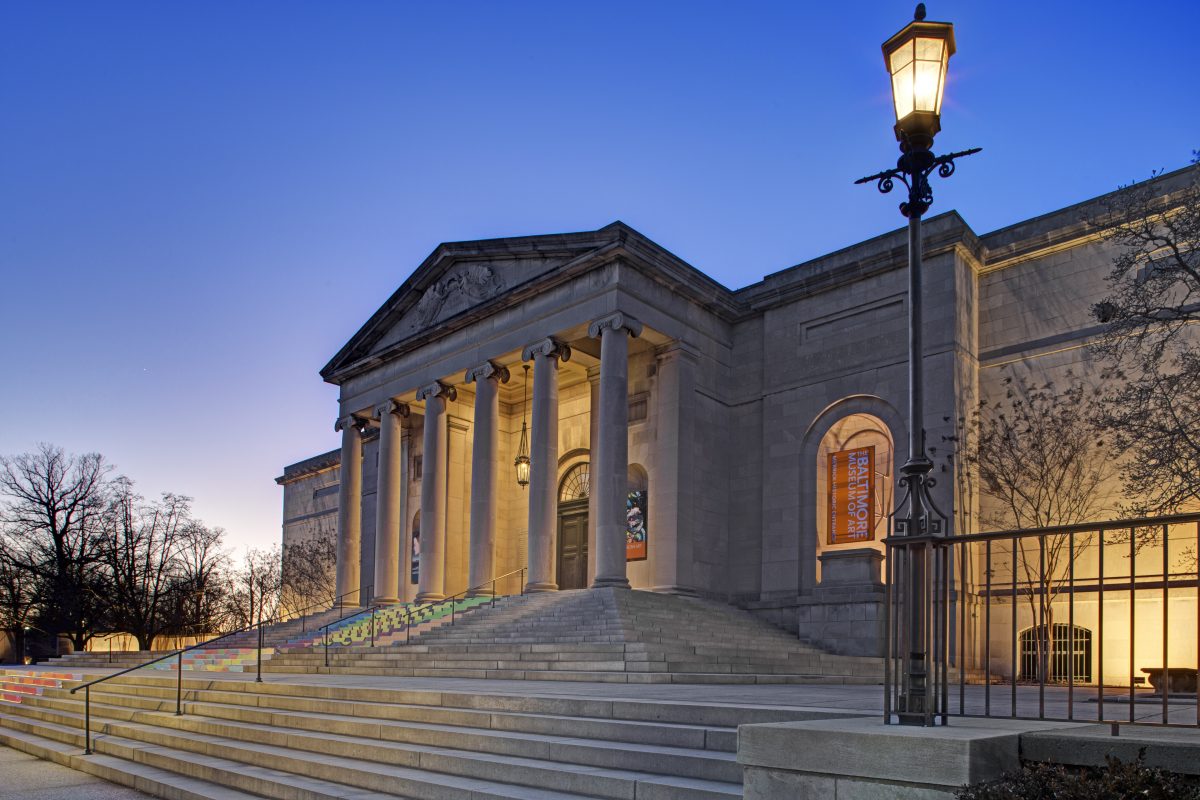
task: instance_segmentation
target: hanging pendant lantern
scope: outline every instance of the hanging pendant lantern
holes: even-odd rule
[[[526,411],[528,398],[529,366],[525,365],[524,401],[522,412],[522,428],[517,455],[514,462],[518,484],[524,489],[530,482],[530,464],[528,434],[526,419]]]

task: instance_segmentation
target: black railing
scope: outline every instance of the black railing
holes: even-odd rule
[[[950,715],[1110,723],[1115,734],[1121,724],[1200,727],[1196,680],[1200,655],[1200,513],[922,539],[893,536],[886,540],[888,584],[885,603],[885,720],[890,722],[899,696],[904,654],[896,652],[905,616],[900,586],[907,558],[927,558],[929,580],[922,597],[930,655],[927,709],[944,723]],[[956,683],[957,703],[951,704],[951,682]],[[1140,687],[1148,678],[1151,691]]]
[[[269,618],[220,635],[206,641],[170,652],[161,656],[74,687],[68,691],[72,695],[81,689],[85,691],[85,712],[84,719],[85,741],[85,755],[91,755],[90,712],[90,690],[92,686],[99,684],[172,658],[177,658],[176,706],[175,715],[182,715],[183,655],[193,650],[204,649],[221,640],[257,629],[256,662],[256,682],[262,682],[262,652],[264,641],[264,630],[266,626],[295,619],[294,614],[301,614],[321,607],[330,611],[335,603],[341,608],[342,599],[351,594],[357,594],[357,589],[332,599],[328,607],[323,603],[314,604],[295,612],[290,612],[286,618],[278,612]],[[368,595],[373,587],[368,587]]]
[[[497,586],[499,582],[514,575],[519,575],[519,594],[525,594],[525,575],[528,567],[523,567],[495,577],[477,586],[471,587],[451,596],[406,607],[403,616],[403,628],[405,635],[405,645],[411,641],[411,632],[414,622],[420,625],[424,614],[448,603],[450,604],[450,623],[452,627],[456,622],[456,603],[469,596],[478,596],[479,590],[488,588],[490,593],[490,608],[495,606],[497,596]],[[330,667],[329,655],[330,640],[329,629],[347,620],[370,612],[370,647],[375,647],[375,620],[377,611],[388,606],[382,605],[374,605],[365,609],[361,609],[331,622],[321,627],[324,655],[324,667]]]

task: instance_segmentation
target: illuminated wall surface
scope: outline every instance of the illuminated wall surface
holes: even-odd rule
[[[494,557],[496,574],[516,570],[529,563],[528,492],[516,484],[513,461],[533,404],[519,361],[522,347],[549,335],[572,345],[573,357],[557,366],[557,480],[592,460],[600,377],[598,343],[587,334],[590,322],[619,309],[645,325],[627,355],[629,491],[644,492],[645,551],[626,564],[634,588],[689,592],[737,603],[831,650],[875,655],[882,651],[881,558],[898,471],[907,456],[907,265],[905,233],[900,230],[784,270],[738,291],[726,290],[635,230],[616,223],[596,231],[442,245],[322,372],[342,393],[330,415],[372,417],[375,406],[391,397],[412,406],[404,425],[407,451],[402,492],[401,598],[414,597],[409,571],[413,527],[421,511],[423,407],[414,392],[435,380],[456,386],[459,397],[447,406],[448,433],[445,592],[467,589],[475,390],[463,374],[487,358],[509,367],[513,377],[500,389]],[[956,212],[932,216],[924,223],[926,439],[937,482],[932,494],[956,531],[979,532],[1001,511],[953,452],[981,403],[1003,399],[1014,383],[1067,386],[1075,378],[1099,383],[1102,366],[1088,347],[1100,329],[1090,309],[1104,298],[1115,250],[1084,223],[1101,206],[1092,200],[988,234],[976,234]],[[1044,623],[1056,641],[1074,600],[1074,624],[1088,651],[1060,656],[1090,660],[1089,674],[1117,685],[1162,662],[1162,544],[1144,541],[1133,564],[1137,594],[1130,619],[1128,545],[1113,535],[1105,545],[1103,663],[1100,658],[1099,541],[1077,538],[1074,592],[1064,585],[1067,558],[1049,541],[1048,614],[1040,617],[1025,599],[1036,578],[1036,551],[1015,560],[1002,544],[993,550],[990,665],[995,674],[1029,673],[1011,653],[1012,585],[1016,570],[1018,644]],[[286,468],[284,475],[284,541],[330,532],[337,515],[337,451]],[[872,449],[874,519],[860,538],[830,537],[830,456]],[[1181,584],[1195,573],[1195,530],[1172,532],[1168,561],[1171,586],[1167,603],[1171,665],[1196,666],[1196,594]],[[363,444],[361,578],[364,589],[374,577],[378,431],[368,427]],[[972,553],[965,574],[970,611],[964,637],[970,666],[983,670],[987,571],[981,553]],[[1151,186],[1168,204],[1200,174],[1196,166],[1157,178]],[[1100,486],[1108,519],[1116,516],[1118,480]],[[588,553],[595,554],[595,524],[588,501]]]

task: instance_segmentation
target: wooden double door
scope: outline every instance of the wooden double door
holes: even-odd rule
[[[588,579],[588,504],[585,500],[560,503],[558,515],[557,554],[557,582],[560,590],[577,589],[586,588]]]

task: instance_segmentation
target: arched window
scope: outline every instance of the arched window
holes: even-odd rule
[[[871,547],[881,550],[894,500],[894,447],[891,432],[883,421],[871,414],[855,413],[838,420],[821,439],[816,462],[817,532],[816,549],[818,556],[826,550]],[[818,557],[818,580],[820,575],[820,561]]]
[[[1041,664],[1046,663],[1046,682],[1090,682],[1092,669],[1091,658],[1091,631],[1085,628],[1062,623],[1048,625],[1035,626],[1022,631],[1019,636],[1020,660],[1020,680],[1041,681]]]
[[[565,503],[589,499],[590,493],[590,475],[588,462],[582,462],[575,465],[568,470],[560,482],[559,501]]]

